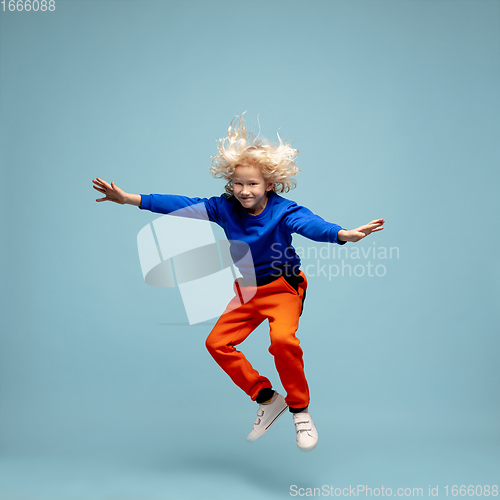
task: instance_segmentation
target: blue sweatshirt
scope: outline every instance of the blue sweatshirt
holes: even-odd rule
[[[294,270],[300,266],[300,259],[292,246],[292,233],[296,233],[317,242],[346,243],[337,239],[337,234],[343,227],[326,221],[306,208],[298,205],[293,201],[284,198],[270,190],[267,203],[263,211],[257,215],[252,215],[245,211],[237,199],[233,196],[226,194],[217,197],[205,198],[190,198],[185,196],[162,194],[141,195],[140,209],[165,214],[189,207],[193,207],[193,212],[183,211],[183,216],[206,219],[221,226],[231,244],[231,254],[236,263],[241,256],[242,249],[247,247],[243,244],[239,249],[236,242],[245,242],[250,248],[257,282],[265,282],[272,274],[276,276],[279,270],[287,269]],[[205,210],[196,210],[203,202]],[[242,275],[246,278],[244,270],[240,268]]]

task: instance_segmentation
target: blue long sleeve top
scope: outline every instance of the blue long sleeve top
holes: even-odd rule
[[[337,224],[328,222],[305,207],[297,205],[295,202],[282,197],[270,190],[267,203],[263,211],[257,215],[248,214],[235,197],[227,194],[209,198],[191,198],[184,196],[164,194],[141,194],[140,209],[165,214],[179,211],[184,216],[209,220],[221,226],[231,244],[232,259],[238,260],[238,251],[233,242],[245,242],[250,248],[256,277],[258,282],[276,274],[277,270],[286,268],[295,269],[300,266],[300,259],[292,245],[292,233],[296,233],[317,242],[329,242],[344,245],[345,241],[339,241],[337,236],[339,231],[344,228]],[[205,208],[200,211],[200,206]],[[240,270],[245,278],[244,272]]]

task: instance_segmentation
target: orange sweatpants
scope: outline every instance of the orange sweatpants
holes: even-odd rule
[[[213,358],[239,387],[254,400],[263,388],[272,388],[271,382],[255,370],[243,354],[234,347],[244,341],[266,318],[269,322],[271,344],[268,351],[274,356],[275,365],[286,394],[285,401],[290,408],[303,408],[309,405],[309,390],[304,371],[303,354],[299,340],[295,334],[297,330],[307,283],[306,277],[301,270],[300,274],[305,280],[298,285],[298,292],[282,277],[266,285],[255,287],[240,287],[242,296],[255,294],[251,299],[241,305],[236,284],[235,289],[236,295],[227,306],[226,310],[219,319],[206,340],[206,346]]]

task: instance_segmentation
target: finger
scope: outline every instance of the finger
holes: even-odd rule
[[[93,188],[100,192],[104,193],[106,191],[102,188],[100,187],[96,187],[94,184]]]
[[[108,188],[108,189],[112,189],[111,188],[110,184],[103,180],[99,178],[98,179],[102,184],[104,186]]]

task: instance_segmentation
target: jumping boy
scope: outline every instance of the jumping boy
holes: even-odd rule
[[[144,195],[126,193],[113,183],[109,184],[100,178],[93,179],[94,188],[106,196],[95,201],[110,201],[137,206],[141,209],[164,214],[168,214],[188,206],[204,203],[208,220],[222,226],[229,241],[242,241],[250,247],[255,273],[255,281],[251,283],[243,277],[235,281],[235,296],[219,319],[206,340],[206,346],[213,358],[237,385],[259,405],[253,428],[247,438],[251,443],[262,436],[288,408],[292,414],[295,426],[297,446],[303,451],[310,451],[317,446],[318,434],[308,409],[310,401],[308,384],[304,373],[303,352],[296,334],[307,288],[307,278],[300,269],[300,259],[291,244],[293,232],[315,241],[337,243],[356,242],[372,233],[383,229],[384,219],[378,219],[352,230],[347,230],[336,224],[327,222],[307,209],[278,195],[296,187],[293,178],[299,170],[293,161],[299,152],[282,142],[280,135],[278,147],[265,139],[257,139],[246,129],[240,116],[236,125],[232,121],[226,138],[220,139],[217,156],[212,157],[211,175],[227,180],[224,195],[208,198],[189,198],[184,196],[157,194]],[[275,365],[286,394],[286,398],[274,391],[271,382],[255,370],[243,354],[235,348],[266,319],[269,323],[271,344],[269,350],[274,357]],[[243,294],[250,298],[242,304],[239,298]]]

